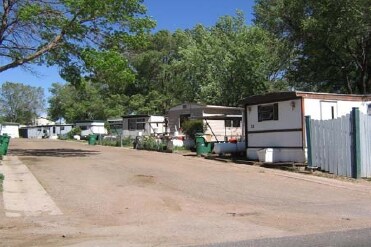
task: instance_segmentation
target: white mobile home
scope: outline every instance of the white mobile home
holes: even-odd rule
[[[86,120],[84,121],[78,121],[75,123],[75,127],[79,127],[81,130],[81,134],[80,134],[82,138],[87,138],[90,134],[94,134],[101,135],[107,134],[107,130],[104,125],[105,125],[105,122],[101,120]]]
[[[162,134],[166,132],[165,124],[165,120],[164,116],[144,115],[129,115],[123,116],[122,125],[122,129],[123,137],[133,137],[133,138],[139,135],[151,135]]]
[[[208,134],[212,136],[211,141],[223,141],[228,138],[238,138],[242,137],[242,116],[243,108],[235,107],[231,107],[211,105],[198,104],[194,103],[185,103],[172,107],[168,112],[168,124],[171,135],[181,130],[182,124],[185,121],[191,119],[202,119],[207,128],[204,134]]]
[[[350,113],[353,107],[358,107],[362,113],[371,112],[371,96],[320,93],[304,92],[280,92],[248,97],[244,100],[245,122],[245,134],[247,159],[258,160],[258,151],[269,149],[273,154],[273,162],[283,161],[304,162],[306,158],[305,116],[311,116],[312,119],[324,120],[337,118]]]
[[[56,124],[54,125],[49,125],[31,126],[21,127],[19,130],[20,136],[23,138],[34,138],[39,139],[46,138],[57,139],[58,136],[63,136],[65,135],[72,130],[73,126],[72,124]]]
[[[10,123],[5,122],[0,124],[0,135],[6,134],[10,136],[12,138],[19,138],[19,124],[17,123]]]

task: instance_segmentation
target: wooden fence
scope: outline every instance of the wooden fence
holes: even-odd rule
[[[307,131],[308,161],[308,165],[337,175],[357,178],[362,177],[371,177],[371,116],[361,114],[357,108],[354,108],[352,113],[337,119],[329,120],[311,120],[310,117],[306,117]]]

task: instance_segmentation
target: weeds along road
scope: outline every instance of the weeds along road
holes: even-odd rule
[[[143,151],[120,148],[96,146],[89,146],[83,143],[49,140],[36,140],[12,139],[8,157],[0,164],[0,173],[5,173],[4,190],[0,195],[0,246],[175,246],[210,245],[224,243],[250,243],[279,238],[296,241],[298,236],[321,234],[328,232],[343,232],[371,227],[371,186],[367,181],[348,182],[243,165],[233,165],[191,156]]]

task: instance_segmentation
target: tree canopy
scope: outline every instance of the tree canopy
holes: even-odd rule
[[[68,115],[67,111],[63,111],[67,120],[76,120],[82,117],[89,119],[99,117],[103,118],[120,116],[132,113],[159,114],[165,114],[170,107],[184,101],[193,101],[202,103],[234,106],[238,105],[240,100],[249,95],[285,88],[285,83],[280,75],[286,66],[279,57],[285,48],[279,44],[279,40],[268,32],[258,27],[250,27],[245,24],[245,19],[242,13],[238,12],[235,17],[229,16],[222,17],[213,27],[206,27],[199,25],[189,30],[178,30],[172,33],[165,30],[145,35],[145,42],[139,46],[121,47],[104,51],[85,50],[81,57],[84,62],[84,75],[73,68],[65,74],[69,81],[68,85],[60,86],[54,85],[51,91],[53,95],[50,101],[51,107],[50,113],[55,119],[59,116],[53,112],[59,110],[55,103],[65,94],[70,95],[60,102],[70,102],[69,109],[76,114]],[[90,103],[100,105],[99,109],[81,107],[88,94],[92,94]],[[92,114],[87,117],[88,111]]]
[[[207,27],[198,25],[191,29],[171,31],[163,30],[153,33],[144,32],[151,24],[150,20],[144,16],[139,1],[129,1],[124,4],[134,4],[140,9],[134,8],[129,13],[141,13],[140,17],[133,15],[132,23],[125,23],[125,27],[133,26],[137,28],[130,31],[117,32],[117,27],[106,18],[102,30],[107,29],[107,34],[96,42],[84,42],[83,36],[62,43],[45,57],[57,62],[62,66],[61,75],[69,82],[64,85],[54,85],[52,89],[51,107],[49,111],[53,118],[63,117],[70,120],[117,117],[130,113],[163,114],[171,107],[182,102],[192,102],[231,106],[236,106],[247,96],[274,91],[288,90],[292,88],[296,90],[366,94],[371,92],[370,68],[371,37],[371,9],[367,0],[326,0],[322,1],[308,0],[256,0],[254,25],[247,25],[243,13],[238,11],[234,16],[223,16],[213,26]],[[82,32],[91,32],[83,28]],[[93,28],[90,23],[86,28]],[[82,0],[77,3],[88,3]],[[106,4],[114,4],[110,0]],[[79,59],[72,59],[74,55]]]
[[[324,0],[320,1],[314,0],[257,0],[255,8],[257,25],[276,35],[281,41],[290,45],[294,55],[288,58],[291,66],[287,72],[287,79],[298,89],[329,92],[339,92],[367,94],[371,92],[371,7],[369,0]]]
[[[20,83],[9,82],[5,82],[1,87],[0,96],[0,111],[4,121],[20,123],[21,124],[28,124],[32,123],[35,118],[44,110],[44,90],[40,87],[34,87]]]
[[[1,19],[0,28],[0,55],[1,59],[0,72],[32,62],[52,64],[57,64],[71,70],[70,66],[76,65],[86,49],[104,49],[107,43],[114,43],[118,46],[124,46],[131,42],[138,43],[146,32],[154,26],[154,22],[144,14],[146,10],[141,0],[106,0],[102,1],[90,0],[5,0],[1,2],[0,15]]]

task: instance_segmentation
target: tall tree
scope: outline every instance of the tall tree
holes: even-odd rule
[[[54,120],[56,120],[62,117],[68,122],[74,122],[78,120],[93,120],[95,119],[104,120],[110,117],[121,116],[125,110],[125,105],[128,105],[127,97],[118,97],[115,95],[108,98],[104,96],[96,85],[89,81],[83,79],[78,88],[69,83],[63,84],[53,83],[50,91],[52,95],[49,99],[48,115]]]
[[[174,63],[174,71],[177,71],[176,76],[181,78],[188,87],[187,93],[190,100],[212,104],[217,104],[234,106],[239,104],[240,100],[250,95],[269,91],[282,89],[285,85],[280,76],[280,72],[284,70],[285,64],[281,62],[279,54],[284,47],[280,45],[279,41],[263,29],[256,27],[248,27],[245,23],[245,19],[242,13],[238,12],[236,16],[227,16],[220,18],[216,25],[208,29],[202,26],[199,26],[192,30],[193,36],[193,42],[179,51],[181,57],[178,61]]]
[[[29,124],[43,111],[44,107],[44,90],[40,87],[34,87],[20,83],[6,82],[1,86],[0,97],[0,111],[5,121],[21,123],[22,124]]]
[[[79,59],[83,50],[87,48],[92,49],[104,48],[106,41],[119,40],[121,45],[127,42],[139,42],[137,36],[142,36],[148,29],[153,27],[154,23],[145,14],[145,8],[141,0],[106,0],[102,1],[92,0],[54,0],[50,1],[40,0],[3,0],[0,5],[0,55],[1,59],[0,72],[31,62],[54,64],[64,65],[67,69]]]
[[[371,9],[369,0],[324,0],[320,1],[314,0],[257,0],[255,8],[256,24],[273,33],[293,49],[295,56],[289,57],[291,65],[287,73],[287,77],[293,86],[298,89],[336,92],[359,93],[365,94],[371,92]]]

